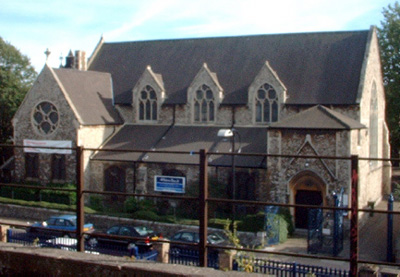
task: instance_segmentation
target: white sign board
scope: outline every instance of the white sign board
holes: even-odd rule
[[[70,154],[72,153],[72,149],[55,149],[58,148],[72,148],[72,141],[50,140],[31,140],[25,139],[23,142],[24,148],[24,152],[31,153],[37,153],[58,154]],[[39,148],[41,147],[55,147],[53,148]]]
[[[155,191],[161,192],[180,193],[185,193],[185,187],[186,179],[185,177],[169,176],[154,176]]]

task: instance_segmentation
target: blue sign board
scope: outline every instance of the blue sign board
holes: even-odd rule
[[[155,191],[161,192],[180,193],[185,193],[185,187],[186,179],[185,177],[167,176],[155,176],[154,179],[155,187]]]

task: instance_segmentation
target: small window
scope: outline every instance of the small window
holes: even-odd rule
[[[158,112],[157,95],[153,88],[151,86],[147,86],[140,92],[138,101],[139,109],[139,120],[142,121],[156,121],[158,118]]]
[[[51,167],[52,171],[52,180],[57,181],[64,181],[66,178],[66,170],[65,159],[65,155],[53,154],[52,157],[52,163]]]
[[[279,107],[279,102],[278,95],[274,88],[270,84],[264,83],[258,90],[255,94],[255,121],[258,123],[269,123],[278,121]]]
[[[26,177],[29,178],[39,178],[39,157],[37,153],[26,153],[25,156],[25,165]]]
[[[193,113],[194,111],[194,121],[199,123],[202,122],[202,123],[211,122],[215,121],[215,111],[216,107],[215,102],[214,95],[211,89],[206,85],[201,85],[197,90],[195,94],[193,106],[194,108]]]

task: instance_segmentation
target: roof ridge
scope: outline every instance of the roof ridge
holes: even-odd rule
[[[251,34],[233,35],[229,35],[197,37],[191,37],[161,38],[147,39],[139,40],[121,41],[107,42],[103,42],[103,44],[120,44],[141,43],[167,42],[186,41],[195,40],[220,39],[226,39],[247,38],[264,37],[268,36],[272,37],[273,36],[289,36],[312,35],[322,35],[347,34],[356,33],[369,32],[369,29],[359,29],[361,30],[339,31],[327,31],[305,32],[279,33],[259,34]]]

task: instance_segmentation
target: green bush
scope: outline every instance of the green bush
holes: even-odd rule
[[[289,209],[285,208],[279,208],[278,215],[277,213],[275,218],[273,224],[279,224],[279,238],[280,242],[286,241],[288,236],[293,234],[294,228],[292,218]],[[254,215],[248,215],[239,222],[237,227],[238,231],[255,232],[265,231],[266,228],[265,225],[266,224],[265,219],[266,216],[264,212],[260,212]]]
[[[224,219],[214,218],[209,220],[208,225],[211,228],[224,229],[227,224],[229,225],[231,220],[229,219]]]
[[[68,205],[72,205],[76,204],[76,195],[75,191],[71,192],[65,191],[43,190],[26,188],[8,187],[5,186],[1,188],[0,196],[14,199],[18,199],[28,201],[42,201],[63,204]],[[72,184],[53,184],[51,183],[46,185],[46,187],[54,188],[71,189],[76,190],[76,186]],[[26,185],[42,187],[39,183],[27,183]]]
[[[263,231],[264,229],[265,213],[263,212],[259,212],[259,213],[252,215],[248,215],[243,218],[238,224],[237,229],[238,227],[238,231],[252,232],[256,232]]]
[[[103,197],[99,195],[91,195],[89,198],[89,207],[99,212],[103,212],[104,210]]]
[[[128,197],[124,202],[124,212],[129,213],[135,213],[139,211],[150,211],[155,213],[156,211],[156,209],[153,201],[145,199],[138,199],[134,197]]]
[[[160,218],[155,212],[151,211],[142,210],[135,212],[132,217],[135,219],[139,219],[153,221],[160,221]]]
[[[40,193],[40,197],[41,201],[44,201],[57,203],[69,205],[75,205],[76,203],[76,193],[75,191],[71,192],[65,191],[43,190]],[[48,184],[47,187],[57,188],[68,189],[76,190],[76,186],[72,184],[58,185],[60,184]]]

